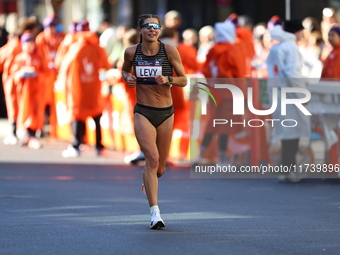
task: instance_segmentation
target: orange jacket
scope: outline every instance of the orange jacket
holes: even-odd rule
[[[63,59],[67,53],[69,48],[71,44],[75,42],[77,39],[76,33],[67,33],[64,38],[62,42],[60,44],[57,51],[54,62],[55,62],[55,67],[58,71],[60,69]]]
[[[43,31],[37,35],[36,40],[36,44],[39,49],[45,57],[45,60],[48,65],[49,69],[46,74],[45,79],[45,87],[46,85],[45,94],[45,104],[50,105],[54,104],[54,83],[57,77],[57,73],[55,69],[54,62],[55,58],[58,48],[64,37],[64,33],[60,33],[51,35],[47,31]]]
[[[193,45],[189,45],[182,43],[180,43],[177,47],[178,50],[181,57],[182,63],[186,74],[192,74],[196,73],[199,69],[199,67],[196,57],[197,59],[197,50]]]
[[[10,122],[16,121],[18,114],[18,104],[16,96],[16,92],[13,80],[10,76],[10,72],[11,66],[16,55],[21,52],[21,46],[19,37],[16,36],[10,39],[0,50],[0,71],[3,72],[3,76],[2,76],[4,92],[6,101],[7,115]]]
[[[7,44],[0,48],[0,70],[3,74],[3,80],[4,82],[8,79],[11,64],[16,55],[21,52],[21,45],[19,37],[15,36],[8,41]]]
[[[36,40],[37,47],[41,50],[47,62],[50,66],[50,62],[54,62],[55,57],[59,46],[63,40],[65,36],[64,33],[60,33],[52,35],[48,33],[45,30],[37,35]]]
[[[84,121],[89,117],[94,117],[100,115],[103,110],[103,99],[101,93],[101,82],[99,78],[99,69],[109,69],[110,67],[105,50],[99,46],[99,40],[95,33],[88,31],[86,32],[82,32],[78,34],[78,40],[70,46],[67,56],[68,60],[66,60],[69,64],[67,71],[67,83],[66,87],[67,101],[67,106],[72,115],[72,120]]]
[[[221,43],[216,43],[210,50],[207,55],[206,61],[203,67],[203,73],[206,78],[229,78],[226,82],[231,82],[231,84],[235,83],[236,85],[236,80],[230,80],[230,78],[245,78],[245,64],[241,56],[242,56],[237,46],[231,44],[227,42]],[[227,90],[223,90],[223,92],[220,96],[223,98],[230,98],[232,97],[231,93]],[[245,93],[245,84],[237,82],[237,84]]]
[[[340,78],[340,67],[339,69],[340,63],[340,44],[334,48],[325,60],[322,72],[321,78]]]
[[[25,129],[29,128],[33,130],[37,130],[42,128],[44,116],[44,109],[42,100],[44,96],[44,79],[47,67],[44,57],[36,50],[31,54],[22,52],[17,55],[13,61],[13,64],[11,68],[11,76],[15,83],[19,107],[17,123],[19,129]],[[31,73],[31,76],[30,76],[26,73]],[[25,76],[22,75],[26,72]]]

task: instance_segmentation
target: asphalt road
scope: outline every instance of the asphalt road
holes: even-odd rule
[[[339,230],[340,226],[340,183],[338,179],[327,180],[309,179],[297,184],[278,184],[275,179],[191,179],[187,169],[171,169],[160,179],[159,204],[166,226],[165,230],[149,230],[149,207],[140,190],[141,180],[141,168],[118,165],[11,163],[0,163],[0,254],[147,254],[151,253],[172,254],[340,254]]]
[[[164,254],[258,254],[262,255],[285,254],[340,254],[340,179],[305,179],[299,184],[282,184],[271,178],[242,179],[214,178],[190,178],[189,168],[169,168],[160,180],[159,204],[166,226],[165,230],[150,230],[149,206],[140,189],[142,181],[141,166],[124,166],[122,153],[109,151],[107,157],[100,158],[96,157],[92,148],[87,148],[79,159],[64,159],[59,155],[68,144],[52,140],[45,140],[43,149],[35,150],[13,146],[4,146],[0,141],[0,254],[43,254],[67,255],[72,254],[147,254],[151,253]],[[4,130],[0,122],[0,131]]]

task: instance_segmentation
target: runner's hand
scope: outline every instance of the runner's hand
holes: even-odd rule
[[[129,76],[128,76],[127,80],[128,86],[132,88],[136,86],[137,82],[137,80],[135,76],[133,75]]]
[[[162,85],[160,84],[164,84],[168,82],[168,78],[165,76],[159,75],[155,77],[155,79],[157,83],[157,84]]]

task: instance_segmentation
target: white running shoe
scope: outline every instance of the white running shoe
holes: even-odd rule
[[[145,187],[144,182],[141,187],[142,191],[143,194],[146,199],[148,199]]]
[[[16,145],[18,142],[18,140],[16,136],[12,134],[10,135],[9,135],[5,137],[4,136],[3,143],[6,145]]]
[[[72,157],[74,158],[79,156],[80,154],[80,153],[79,149],[74,148],[72,145],[69,145],[67,149],[63,151],[62,150],[62,155],[64,158],[68,158]]]
[[[40,149],[42,146],[38,139],[34,138],[31,138],[28,143],[28,147],[32,149]]]
[[[141,151],[137,151],[132,154],[128,156],[125,156],[124,158],[124,162],[127,164],[131,164],[135,165],[138,164],[139,161],[145,161],[145,157],[143,152]]]
[[[151,222],[150,229],[157,229],[165,227],[164,221],[162,219],[160,215],[160,212],[157,210],[156,210],[152,213],[151,218]]]

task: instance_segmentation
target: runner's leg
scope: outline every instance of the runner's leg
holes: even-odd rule
[[[157,128],[157,138],[156,142],[159,155],[159,163],[157,172],[157,176],[160,177],[164,174],[166,167],[166,162],[168,157],[170,146],[172,135],[173,126],[174,120],[174,115],[172,115],[159,126]]]
[[[150,207],[158,204],[158,185],[157,172],[159,164],[159,155],[156,143],[157,135],[156,128],[150,123],[148,119],[139,113],[134,113],[134,128],[136,137],[139,144],[145,156],[145,165],[143,175],[144,184],[146,189],[148,199]]]

